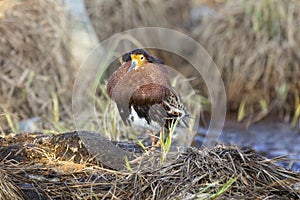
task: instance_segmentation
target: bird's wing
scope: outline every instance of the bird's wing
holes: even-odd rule
[[[132,95],[131,100],[131,104],[134,105],[134,108],[138,115],[146,119],[149,124],[152,120],[158,123],[163,127],[164,125],[167,129],[178,119],[178,126],[184,128],[188,127],[189,119],[189,114],[186,110],[180,98],[180,97],[172,87],[168,88],[160,85],[153,84],[149,85],[146,85],[138,90]],[[147,95],[139,95],[144,93],[144,90],[147,91]]]
[[[170,93],[170,94],[167,98],[163,100],[162,105],[164,108],[167,114],[166,122],[166,126],[169,127],[174,121],[174,119],[178,119],[178,126],[186,128],[187,126],[188,128],[189,119],[190,115],[187,111],[183,104],[179,95],[174,89],[175,88],[171,88]]]
[[[125,63],[121,66],[120,66],[118,70],[113,73],[110,77],[108,81],[107,86],[106,88],[107,92],[111,98],[113,97],[113,93],[116,85],[120,82],[121,82],[123,78],[127,72],[130,66],[130,62],[126,62],[128,63]]]
[[[131,97],[130,101],[130,105],[134,105],[133,106],[139,117],[141,117],[145,118],[149,125],[152,121],[157,122],[160,126],[164,127],[165,118],[167,115],[162,105],[163,100],[169,95],[169,89],[166,87],[161,85],[155,84],[148,84],[142,86],[135,91]]]

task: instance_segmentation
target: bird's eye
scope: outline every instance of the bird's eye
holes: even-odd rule
[[[140,60],[144,60],[144,56],[142,56],[141,55]]]

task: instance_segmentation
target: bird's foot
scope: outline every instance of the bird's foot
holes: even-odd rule
[[[130,161],[129,160],[129,164],[136,164],[140,162],[147,156],[149,156],[147,154],[143,154],[143,155],[136,158]]]
[[[138,157],[133,160],[129,161],[129,164],[136,164],[141,161],[145,158],[151,155],[153,155],[156,149],[161,147],[162,139],[162,131],[160,131],[159,137],[157,141],[157,137],[153,134],[149,134],[151,135],[151,145],[152,143],[150,150],[145,150],[145,153],[142,153],[144,154]]]

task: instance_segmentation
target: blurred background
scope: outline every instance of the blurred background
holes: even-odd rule
[[[0,7],[0,133],[31,131],[60,132],[74,129],[71,106],[72,91],[77,71],[89,52],[100,42],[115,34],[129,29],[149,26],[170,28],[188,35],[201,44],[208,52],[220,70],[225,85],[227,97],[227,116],[224,131],[220,139],[224,142],[252,147],[270,157],[288,154],[296,162],[289,162],[288,167],[299,169],[300,149],[300,28],[300,2],[296,0],[194,0],[187,1],[175,0],[130,0],[126,1],[116,0],[107,1],[101,0],[59,0],[55,1],[45,0],[1,0]],[[196,88],[200,88],[199,93],[203,98],[201,103],[203,104],[199,133],[195,138],[195,145],[201,145],[204,131],[209,123],[210,106],[207,89],[201,78],[193,76],[194,72],[182,58],[167,52],[151,51],[155,55],[163,59],[168,66],[173,66],[187,78],[191,78],[191,85]],[[100,86],[98,103],[107,100]],[[107,75],[113,72],[108,70]]]

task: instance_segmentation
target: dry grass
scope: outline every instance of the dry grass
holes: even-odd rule
[[[285,0],[274,1],[270,0],[256,1],[247,1],[241,0],[237,2],[228,0],[222,1],[192,1],[183,5],[177,1],[168,1],[163,4],[159,1],[151,2],[131,1],[127,2],[113,1],[109,3],[101,1],[86,1],[86,6],[100,41],[105,39],[114,34],[131,28],[149,26],[158,26],[170,28],[191,34],[195,38],[206,48],[220,69],[226,86],[228,101],[228,110],[237,113],[237,121],[247,118],[248,123],[257,121],[273,112],[278,113],[281,118],[291,122],[294,127],[299,121],[300,114],[299,91],[300,83],[298,79],[300,68],[298,64],[298,54],[300,37],[297,28],[299,24],[299,4],[296,0],[289,3]],[[204,3],[218,9],[218,13],[203,20],[201,25],[191,28],[190,9]],[[181,59],[161,51],[159,55],[169,66],[181,66],[177,69],[187,77],[191,77],[195,74],[193,70],[186,70],[187,63]],[[193,87],[201,88],[202,94],[207,95],[206,87],[200,79],[194,82]]]
[[[300,5],[298,1],[277,0],[247,1],[242,0],[238,1],[227,1],[225,6],[212,16],[206,19],[203,23],[201,31],[193,34],[208,51],[221,71],[226,87],[229,111],[239,112],[238,120],[249,117],[252,122],[259,120],[273,111],[279,113],[281,117],[287,120],[291,120],[296,111],[299,107],[299,92],[300,84],[299,77],[300,73],[299,56],[300,33],[298,29],[300,21]]]
[[[89,16],[100,42],[107,39],[113,35],[130,29],[144,27],[164,27],[183,32],[187,30],[190,25],[189,13],[191,5],[190,1],[171,0],[161,1],[163,0],[147,1],[131,0],[127,1],[117,0],[108,1],[102,0],[86,0],[85,3]],[[170,57],[168,52],[165,53],[156,49],[154,51],[159,58],[163,59],[166,64],[173,67],[175,62],[178,65],[184,61],[175,56]],[[113,71],[109,67],[106,72],[110,75]],[[152,53],[154,52],[148,51]]]
[[[9,200],[13,199],[20,200],[25,199],[23,198],[23,194],[20,189],[14,184],[13,179],[11,176],[11,173],[10,175],[5,172],[6,171],[0,170],[0,189],[1,187],[0,194],[0,199],[5,200]]]
[[[185,26],[187,27],[189,24],[189,12],[190,4],[184,1],[176,0],[171,0],[163,1],[159,0],[153,1],[145,1],[133,0],[127,1],[115,0],[111,1],[99,0],[101,1],[93,0],[86,0],[85,2],[87,10],[91,19],[99,39],[101,41],[108,38],[114,34],[130,29],[135,28],[150,26],[154,26],[172,28],[181,29]]]
[[[1,157],[0,167],[1,171],[10,177],[10,183],[1,179],[1,182],[14,184],[22,192],[23,197],[30,195],[31,199],[37,199],[38,194],[46,199],[55,198],[67,199],[78,198],[89,199],[94,198],[129,199],[210,199],[218,197],[239,199],[247,197],[247,199],[266,199],[270,198],[289,199],[298,199],[300,195],[299,187],[300,179],[300,172],[291,172],[274,164],[278,159],[269,160],[259,155],[252,150],[220,145],[213,148],[200,150],[192,148],[188,148],[179,152],[168,153],[168,161],[161,166],[159,153],[143,159],[140,165],[132,166],[132,171],[117,171],[95,164],[92,159],[83,161],[73,157],[81,157],[83,152],[87,152],[78,139],[77,132],[53,136],[39,135],[18,135],[1,139]],[[75,141],[72,146],[66,147],[66,141]],[[84,158],[93,157],[93,155],[85,155]],[[2,191],[5,186],[0,185]],[[117,150],[114,154],[120,154]]]
[[[299,2],[293,1],[288,5],[285,0],[242,1],[204,1],[213,6],[218,5],[218,13],[203,21],[202,28],[196,30],[202,31],[190,33],[210,52],[220,69],[226,86],[229,110],[238,113],[237,120],[248,118],[250,123],[258,120],[274,111],[286,120],[291,121],[294,127],[299,123],[300,109],[299,78],[300,73],[299,58],[299,43],[300,37],[297,28],[299,24]],[[1,72],[0,77],[0,91],[2,95],[0,101],[0,130],[9,126],[17,131],[16,121],[36,116],[43,117],[46,124],[43,128],[63,131],[69,126],[72,116],[70,111],[72,84],[75,70],[71,68],[69,52],[66,46],[67,40],[65,14],[61,2],[43,1],[39,0],[13,1],[6,0],[0,2],[0,42],[2,46],[0,53]],[[191,27],[190,16],[190,8],[199,2],[184,2],[176,0],[160,1],[115,1],[86,1],[86,6],[100,41],[105,39],[114,34],[131,28],[143,26],[162,26],[182,31],[188,33]],[[191,70],[186,70],[189,63],[167,52],[155,51],[169,66],[178,66],[179,71],[187,77],[192,77],[195,73]],[[201,86],[201,95],[206,95],[206,85],[198,79],[193,81],[193,86]],[[103,99],[97,99],[99,104]]]
[[[70,57],[66,45],[68,38],[66,34],[66,24],[65,13],[61,1],[37,0],[15,1],[6,0],[1,2],[0,19],[0,41],[1,45],[0,56],[1,71],[0,78],[0,91],[1,95],[0,106],[0,113],[8,113],[14,122],[36,116],[43,117],[50,121],[54,120],[53,112],[54,108],[53,94],[56,94],[59,103],[61,107],[61,113],[64,117],[69,111],[69,103],[71,96],[71,84],[74,77],[70,64]],[[7,123],[6,119],[1,114],[0,119],[0,123],[3,128]]]
[[[9,199],[36,198],[53,199],[93,199],[105,198],[118,199],[161,199],[176,198],[197,199],[222,197],[239,199],[246,196],[250,199],[276,198],[285,199],[300,199],[300,176],[298,172],[291,172],[274,164],[277,159],[269,160],[248,149],[224,146],[201,150],[190,148],[177,152],[169,152],[164,162],[160,162],[160,153],[143,159],[141,165],[131,167],[131,171],[117,171],[109,168],[93,159],[95,155],[90,155],[78,138],[63,139],[73,134],[50,136],[41,135],[37,136],[21,135],[0,138],[0,172],[1,186],[0,199],[5,195]],[[261,2],[241,3],[232,2],[220,10],[220,14],[214,16],[209,23],[205,22],[206,29],[202,32],[194,34],[211,53],[222,71],[230,102],[230,109],[239,111],[241,119],[246,116],[253,115],[253,120],[259,119],[276,108],[285,116],[290,116],[293,111],[300,114],[299,97],[299,65],[294,61],[298,59],[299,36],[294,24],[298,25],[298,3],[286,4],[276,0],[277,5],[265,0]],[[0,103],[0,124],[8,122],[13,128],[15,120],[37,116],[44,116],[50,121],[54,121],[54,129],[64,129],[59,123],[62,118],[66,121],[71,118],[69,111],[73,75],[69,61],[69,54],[65,45],[66,41],[64,12],[57,2],[37,0],[3,2],[10,2],[4,6],[0,5],[0,41],[3,47],[0,51],[0,62],[1,66],[0,83],[1,98]],[[113,34],[127,29],[142,26],[161,26],[173,28],[180,24],[179,29],[186,28],[183,24],[189,26],[188,5],[182,1],[126,1],[85,1],[100,40],[106,39]],[[104,134],[116,134],[111,138],[119,139],[130,132],[122,131],[121,122],[116,119],[117,111],[112,115],[100,115],[109,111],[110,107],[105,107],[109,99],[102,90],[101,96],[95,98],[98,106]],[[54,141],[50,137],[60,137]]]

